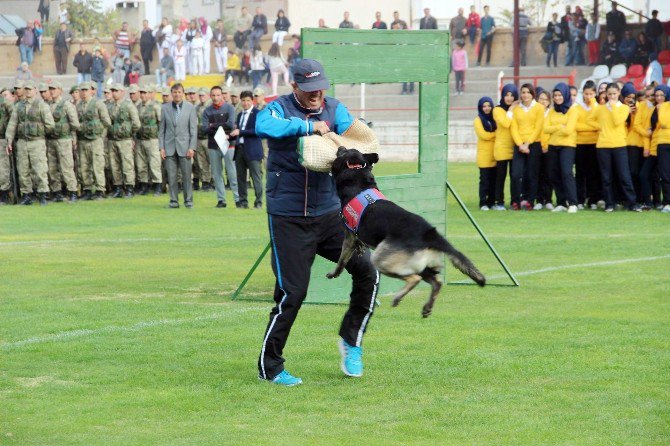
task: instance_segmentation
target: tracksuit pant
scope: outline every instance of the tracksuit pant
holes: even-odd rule
[[[640,179],[640,172],[642,164],[643,158],[643,148],[636,146],[628,146],[627,149],[628,154],[629,168],[636,196],[636,203],[642,203],[642,195]]]
[[[492,207],[495,203],[496,181],[496,177],[497,167],[484,168],[479,168],[480,175],[479,176],[479,206],[481,207],[485,206]]]
[[[578,144],[577,147],[575,162],[575,169],[577,196],[578,202],[584,204],[588,202],[589,205],[596,204],[602,197],[600,172],[595,144]]]
[[[597,149],[597,155],[601,173],[602,185],[606,207],[613,208],[615,204],[615,185],[613,179],[615,173],[621,187],[623,196],[627,206],[631,206],[635,204],[635,193],[629,169],[627,147],[621,147],[617,148],[607,148]]]
[[[272,250],[271,263],[276,279],[274,294],[275,306],[271,310],[258,361],[259,377],[263,379],[272,379],[284,370],[283,350],[293,324],[307,293],[312,265],[317,254],[333,262],[337,262],[341,251],[345,231],[338,211],[316,217],[288,216],[268,215],[268,221]],[[354,255],[346,265],[346,269],[352,276],[352,287],[349,307],[342,321],[339,334],[350,346],[361,346],[362,338],[374,309],[379,282],[379,274],[370,261],[370,253],[366,250],[363,255]]]
[[[522,200],[528,201],[532,205],[535,201],[537,197],[539,186],[539,175],[542,149],[540,142],[535,142],[529,145],[529,154],[520,153],[518,146],[514,146],[514,152],[511,171],[512,191],[512,203],[520,204]]]
[[[549,154],[550,175],[553,187],[556,193],[557,201],[558,205],[566,206],[577,205],[577,199],[576,182],[573,172],[576,148],[563,146],[549,146],[548,156]]]
[[[663,197],[663,205],[670,205],[670,144],[659,144],[657,152],[658,170],[661,182],[661,186]]]
[[[495,196],[495,204],[504,206],[505,202],[504,187],[505,189],[505,181],[509,173],[511,178],[511,160],[497,160],[496,163]]]

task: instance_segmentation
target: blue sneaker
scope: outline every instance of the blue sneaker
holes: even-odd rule
[[[272,379],[272,382],[276,384],[285,386],[289,387],[298,385],[302,384],[302,379],[293,376],[285,370],[284,370]]]
[[[344,339],[340,339],[339,343],[339,347],[342,358],[341,365],[341,369],[345,375],[352,377],[361,377],[363,373],[362,353],[362,347],[357,347],[349,345]]]

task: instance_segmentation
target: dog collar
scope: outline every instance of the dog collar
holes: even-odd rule
[[[363,215],[367,207],[371,204],[379,200],[386,200],[386,198],[377,188],[370,188],[361,192],[344,206],[342,212],[342,216],[344,223],[348,230],[356,234],[358,233],[358,228]]]

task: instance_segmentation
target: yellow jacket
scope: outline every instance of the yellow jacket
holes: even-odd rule
[[[657,130],[653,133],[658,133],[658,144],[670,144],[670,102],[665,102],[658,108],[658,119]]]
[[[545,107],[533,100],[528,108],[520,103],[513,111],[512,123],[510,129],[515,145],[519,146],[524,143],[529,143],[540,142],[541,133],[543,129]]]
[[[576,137],[576,144],[581,145],[589,145],[597,143],[599,131],[599,127],[595,124],[589,121],[589,119],[598,106],[597,100],[593,97],[591,101],[588,105],[582,104],[578,104],[577,110]]]
[[[496,132],[490,132],[485,130],[480,118],[476,117],[473,122],[476,135],[478,139],[477,144],[477,166],[480,168],[488,168],[496,166],[496,161],[494,157],[494,147],[496,135]]]
[[[654,106],[651,102],[645,100],[637,103],[637,112],[634,117],[633,130],[635,132],[639,135],[641,143],[644,150],[650,150],[650,142],[651,138],[649,132],[651,125],[650,121]]]
[[[613,107],[609,102],[607,104],[597,107],[589,119],[589,122],[594,123],[599,127],[600,131],[596,147],[599,149],[627,147],[627,141],[626,120],[630,112],[630,107],[618,101]]]
[[[540,136],[540,142],[544,153],[548,150],[550,135],[543,130]],[[549,109],[545,110],[544,114],[545,124],[548,115],[549,113]]]
[[[494,154],[494,159],[500,161],[513,159],[513,152],[514,142],[512,138],[510,130],[512,119],[512,112],[507,112],[501,106],[496,106],[493,110],[493,117],[497,125],[497,129],[495,133]]]
[[[557,112],[552,106],[544,122],[544,132],[549,135],[549,146],[576,147],[576,126],[579,112],[577,108],[581,108],[578,104],[573,104],[569,109],[567,113],[563,113]]]

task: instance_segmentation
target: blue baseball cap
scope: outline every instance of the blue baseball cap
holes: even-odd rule
[[[294,79],[301,91],[312,92],[320,90],[326,90],[330,88],[330,84],[325,74],[325,71],[322,65],[317,61],[313,59],[304,59],[294,66]]]

